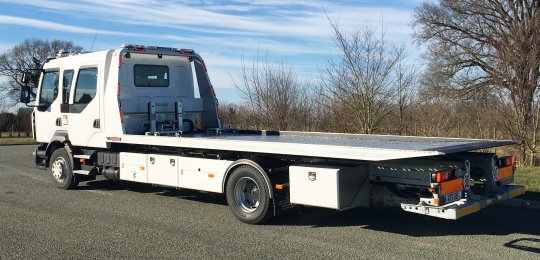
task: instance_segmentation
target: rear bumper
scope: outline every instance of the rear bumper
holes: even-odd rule
[[[474,198],[463,199],[440,207],[401,203],[401,206],[403,210],[410,212],[446,219],[450,219],[455,220],[480,210],[495,203],[518,196],[525,193],[525,186],[509,185],[503,188],[505,192],[490,196],[478,196]]]

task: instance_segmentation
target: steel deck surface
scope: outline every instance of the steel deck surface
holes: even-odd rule
[[[515,144],[512,140],[494,140],[424,137],[375,135],[299,132],[280,131],[276,136],[277,131],[269,132],[262,131],[261,134],[187,134],[180,137],[158,136],[124,135],[120,143],[189,148],[259,153],[303,156],[355,160],[378,161],[441,155],[449,153],[461,152]]]
[[[184,137],[192,137],[225,140],[281,143],[296,144],[321,145],[328,145],[350,147],[357,147],[389,149],[428,151],[433,151],[449,153],[474,150],[514,144],[516,142],[509,140],[464,139],[458,138],[421,137],[411,136],[372,135],[350,134],[326,133],[318,133],[281,131],[278,135],[228,134],[219,135],[203,134],[197,134]]]

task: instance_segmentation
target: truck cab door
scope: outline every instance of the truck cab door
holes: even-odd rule
[[[43,72],[40,80],[40,84],[38,89],[37,102],[38,107],[35,110],[35,124],[36,128],[35,132],[36,136],[36,141],[46,143],[50,142],[56,131],[63,129],[61,121],[60,103],[63,101],[59,98],[62,94],[59,86],[62,82],[60,76],[60,68],[53,68],[51,69],[47,69]]]
[[[101,132],[100,119],[100,105],[98,84],[100,75],[98,71],[98,65],[94,66],[84,66],[80,68],[74,81],[70,95],[71,99],[69,104],[62,107],[63,123],[66,126],[71,144],[77,146],[88,146],[94,134]]]

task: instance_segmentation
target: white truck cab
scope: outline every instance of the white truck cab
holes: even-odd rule
[[[56,136],[68,136],[72,145],[101,148],[107,148],[107,139],[120,137],[124,134],[143,134],[165,129],[178,132],[195,131],[196,116],[200,118],[201,128],[220,128],[220,123],[217,112],[217,100],[212,86],[209,81],[203,60],[191,50],[130,45],[125,45],[120,49],[59,57],[51,60],[44,65],[36,100],[38,106],[35,112],[35,123],[40,126],[36,134],[36,141],[48,143]],[[150,110],[152,111],[153,126],[148,119]],[[182,122],[178,122],[178,112]]]
[[[74,189],[80,181],[94,180],[98,174],[113,180],[145,183],[181,189],[191,189],[225,194],[233,215],[241,221],[252,224],[262,223],[296,205],[305,205],[343,210],[358,207],[381,206],[398,206],[406,211],[446,219],[457,219],[497,202],[524,193],[524,187],[513,185],[516,161],[514,157],[469,151],[513,144],[511,140],[493,140],[300,132],[234,129],[222,128],[219,116],[218,102],[202,58],[190,49],[135,45],[128,44],[114,50],[72,55],[62,54],[44,64],[34,106],[33,119],[34,138],[40,144],[36,149],[36,165],[49,171],[55,185],[63,189]],[[25,85],[21,90],[21,102],[30,103],[30,89]],[[24,72],[23,83],[29,77]]]

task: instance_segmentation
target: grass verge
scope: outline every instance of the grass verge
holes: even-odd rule
[[[7,145],[26,144],[36,144],[36,143],[32,138],[24,137],[18,138],[20,137],[13,137],[11,138],[0,138],[0,145]]]
[[[524,195],[517,197],[523,199],[528,199],[540,201],[540,167],[529,167],[527,168],[518,168],[517,173],[516,171],[514,183],[525,186],[527,191]]]

